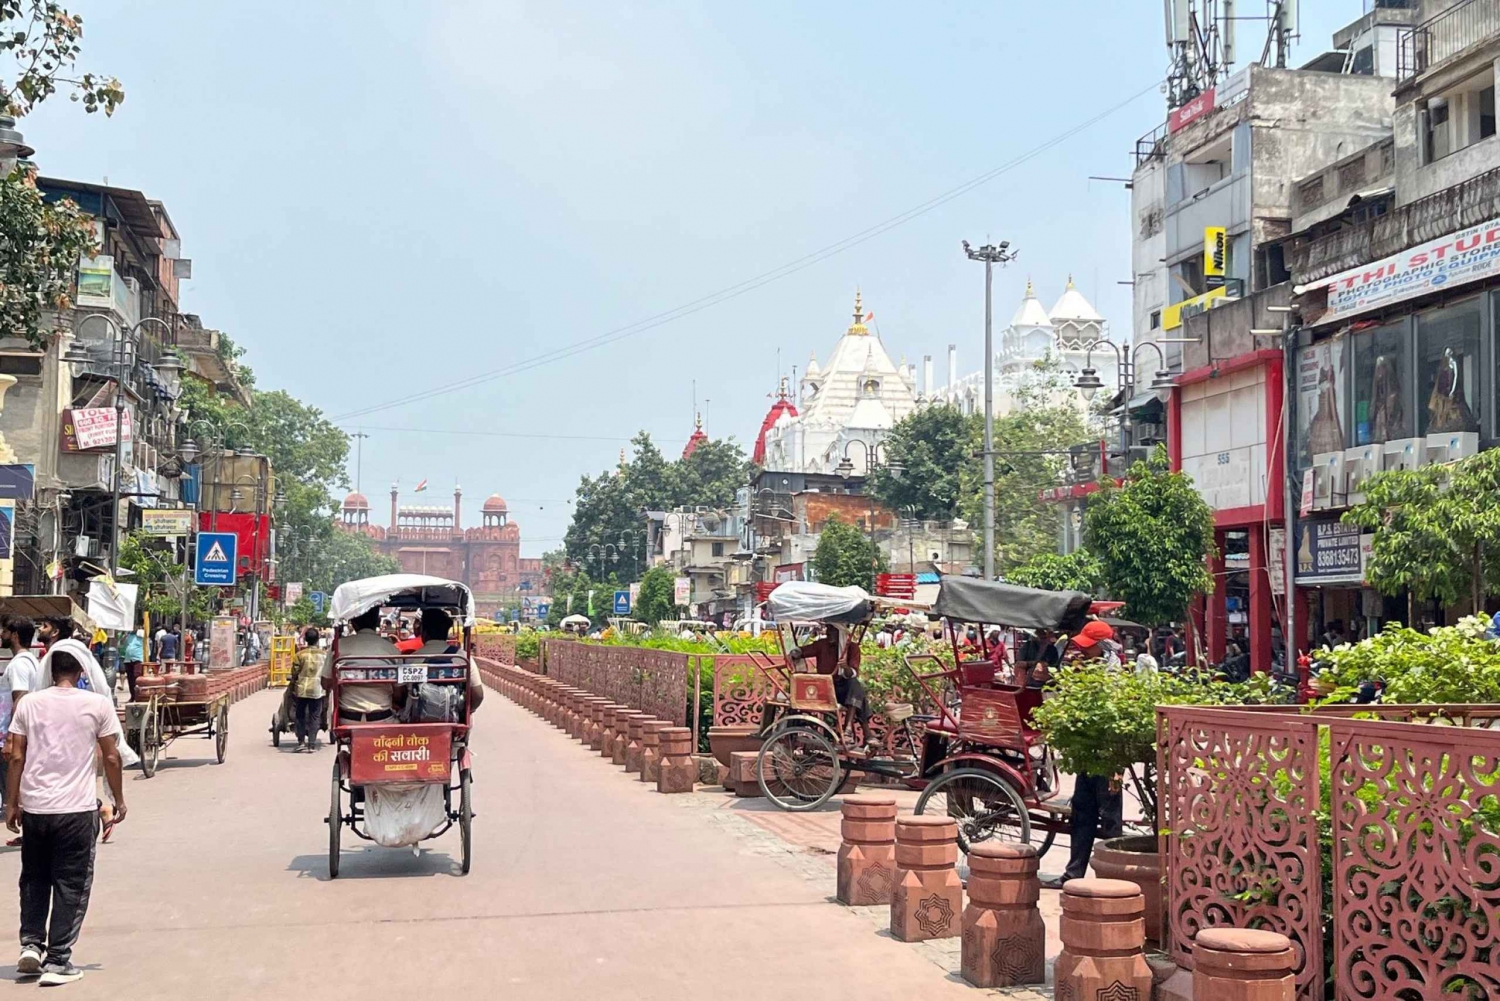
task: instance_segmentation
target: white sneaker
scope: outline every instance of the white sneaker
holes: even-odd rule
[[[39,981],[40,986],[59,986],[73,982],[81,978],[83,972],[69,962],[64,964],[48,964],[44,970]]]
[[[28,946],[22,948],[17,965],[18,974],[24,976],[36,976],[42,972],[42,953],[34,947]]]

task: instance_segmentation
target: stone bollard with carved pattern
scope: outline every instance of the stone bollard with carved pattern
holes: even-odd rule
[[[962,920],[961,968],[964,979],[975,986],[990,988],[1044,983],[1046,978],[1046,929],[1037,905],[1040,897],[1039,862],[1035,848],[1028,844],[985,842],[972,846],[968,855],[970,871],[967,887],[969,901]]]
[[[565,732],[570,733],[573,723],[576,690],[569,686],[561,686],[559,690],[559,704],[557,720],[557,726]]]
[[[625,761],[624,766],[627,773],[638,776],[641,769],[641,759],[643,748],[643,736],[642,731],[645,723],[652,721],[652,717],[644,713],[639,713],[634,717],[630,719],[627,731],[627,740]]]
[[[1065,882],[1061,896],[1060,934],[1063,947],[1054,964],[1055,998],[1059,1001],[1150,1001],[1154,978],[1145,958],[1144,897],[1136,883],[1114,879],[1082,878]]]
[[[629,742],[629,729],[632,721],[641,718],[643,714],[634,710],[627,710],[616,714],[616,732],[611,759],[613,764],[623,767],[626,763],[626,753]]]
[[[958,853],[956,822],[949,818],[929,815],[898,817],[895,827],[895,853],[896,869],[893,880],[890,910],[890,931],[897,940],[912,942],[959,936],[963,904],[962,886],[955,868]]]
[[[581,741],[585,746],[597,750],[601,740],[603,731],[602,718],[604,707],[609,704],[608,700],[596,696],[588,700],[588,722],[581,737]]]
[[[566,728],[569,735],[572,739],[577,740],[581,737],[585,708],[585,703],[588,693],[580,689],[576,689],[570,694],[568,724]]]
[[[1194,966],[1192,977],[1194,1001],[1293,1001],[1296,994],[1295,966],[1296,955],[1287,936],[1271,931],[1216,927],[1198,931],[1192,947]]]
[[[895,821],[898,807],[894,798],[868,795],[854,795],[842,799],[841,844],[837,859],[837,901],[851,906],[889,905],[895,868]]]
[[[545,683],[547,700],[545,717],[549,723],[555,727],[560,725],[561,702],[562,696],[561,687],[556,681],[548,679]]]
[[[599,744],[591,745],[602,757],[608,760],[613,758],[613,748],[616,735],[616,715],[627,710],[626,706],[617,703],[609,702],[604,709],[602,719],[602,727]]]
[[[697,763],[693,759],[691,746],[692,730],[684,727],[670,727],[660,731],[660,758],[657,781],[657,791],[663,793],[681,793],[694,791],[698,773]]]
[[[640,778],[643,782],[654,783],[658,781],[661,755],[660,740],[662,731],[671,728],[671,723],[660,720],[651,720],[642,726],[642,754]]]

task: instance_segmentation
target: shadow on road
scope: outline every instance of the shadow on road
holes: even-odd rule
[[[415,857],[408,848],[363,847],[354,849],[345,849],[341,854],[339,880],[359,879],[431,877],[441,875],[460,875],[457,861],[445,852],[423,851]],[[299,873],[299,878],[311,878],[329,882],[327,854],[295,856],[289,863],[287,871]]]

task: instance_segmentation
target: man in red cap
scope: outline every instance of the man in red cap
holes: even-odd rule
[[[1075,778],[1070,817],[1070,857],[1063,876],[1042,882],[1044,887],[1058,889],[1068,880],[1086,876],[1096,837],[1101,834],[1107,838],[1123,835],[1123,790],[1119,777],[1078,774]],[[1092,617],[1069,642],[1066,660],[1078,662],[1103,658],[1105,644],[1113,640],[1114,632],[1108,623]]]

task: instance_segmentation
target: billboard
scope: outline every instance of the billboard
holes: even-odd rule
[[[62,446],[64,451],[75,452],[114,447],[117,419],[120,425],[122,442],[131,442],[133,437],[131,412],[127,410],[118,413],[111,407],[88,407],[64,410],[61,428]]]
[[[1482,224],[1429,241],[1378,261],[1346,271],[1310,286],[1328,288],[1328,310],[1316,321],[1320,324],[1340,320],[1409,299],[1500,274],[1500,217]]]
[[[192,530],[193,513],[190,509],[146,508],[141,511],[142,522],[140,532],[145,535],[165,537],[190,535]]]

